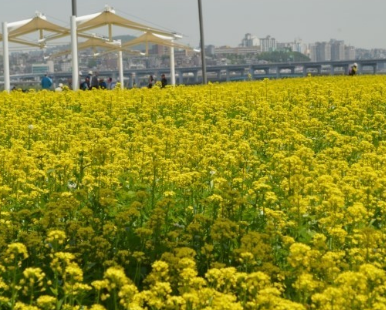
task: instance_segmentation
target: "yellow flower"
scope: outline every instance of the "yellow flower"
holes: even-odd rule
[[[43,309],[46,310],[51,310],[55,309],[56,303],[56,298],[48,295],[41,295],[43,296],[39,296],[36,301],[38,306]]]
[[[88,309],[93,310],[105,310],[107,309],[103,306],[99,304],[95,304],[93,305]]]
[[[105,278],[108,282],[108,287],[107,285],[108,290],[111,290],[116,288],[120,288],[129,283],[129,280],[125,274],[123,269],[119,267],[111,267],[106,270],[104,274],[104,280]]]
[[[58,230],[52,230],[54,231],[50,231],[47,236],[46,242],[49,243],[57,242],[58,244],[62,244],[64,243],[66,239],[66,235],[64,231]]]
[[[14,307],[15,310],[39,310],[39,308],[35,306],[31,305],[28,305],[21,302],[16,302],[15,306]]]
[[[13,243],[8,245],[5,255],[5,262],[10,263],[16,260],[23,260],[27,259],[29,255],[28,254],[27,249],[25,245],[21,243]]]

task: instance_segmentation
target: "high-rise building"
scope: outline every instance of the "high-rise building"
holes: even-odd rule
[[[300,38],[296,38],[291,44],[292,46],[292,50],[293,52],[297,52],[301,53],[305,52],[305,47]]]
[[[373,58],[385,58],[386,56],[386,51],[385,49],[381,49],[377,48],[376,49],[372,49],[371,52]]]
[[[276,49],[276,42],[275,38],[272,38],[272,37],[268,35],[266,38],[260,38],[260,42],[261,52],[268,52],[275,51]]]
[[[259,44],[259,39],[255,36],[254,36],[249,33],[248,32],[242,40],[242,43],[239,45],[242,47],[247,47],[258,46]]]
[[[296,52],[304,54],[306,54],[307,50],[307,48],[306,44],[303,44],[301,39],[299,38],[297,38],[293,40],[295,41],[285,43],[281,43],[277,42],[276,45],[276,50],[281,51],[287,51]]]
[[[331,60],[334,61],[344,60],[346,59],[345,54],[345,48],[344,41],[331,39],[330,41],[331,49]]]
[[[310,45],[310,57],[311,61],[330,61],[331,59],[331,47],[330,43],[326,42],[317,42],[314,44]]]
[[[205,47],[205,54],[208,55],[213,56],[215,53],[215,46],[213,45],[209,45]]]
[[[352,60],[356,60],[356,49],[352,46],[346,46],[343,40],[338,40],[332,39],[328,42],[318,42],[309,45],[309,49],[310,57],[311,61],[331,61]]]
[[[351,46],[345,46],[345,60],[355,60],[356,58],[356,51],[355,47]]]

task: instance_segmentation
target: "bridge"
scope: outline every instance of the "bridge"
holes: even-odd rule
[[[346,75],[350,67],[354,61],[333,61],[311,62],[292,62],[280,63],[233,65],[206,66],[208,81],[218,82],[253,79],[296,77],[307,76],[308,74],[317,75]],[[136,86],[147,86],[148,75],[153,75],[160,79],[161,74],[170,74],[170,68],[129,69],[124,70],[125,86],[129,88]],[[176,84],[198,84],[202,82],[202,72],[201,67],[176,67]],[[375,74],[382,73],[382,69],[386,66],[386,59],[372,59],[370,60],[354,60],[358,65],[358,74]],[[40,81],[41,76],[36,76],[36,74],[11,75],[11,84],[19,84],[21,81],[36,80]],[[51,75],[55,83],[65,82],[72,78],[72,72],[56,72]],[[100,77],[112,77],[115,81],[119,75],[117,70],[109,71],[98,71]],[[81,78],[85,77],[86,73]]]

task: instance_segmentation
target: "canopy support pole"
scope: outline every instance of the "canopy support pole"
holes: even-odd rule
[[[72,88],[74,91],[79,89],[79,70],[78,59],[77,38],[77,31],[76,16],[71,16],[71,37],[72,57]]]
[[[124,83],[123,66],[123,55],[122,50],[119,50],[118,54],[119,68],[119,77],[120,81],[121,89],[124,89]]]
[[[8,27],[7,22],[3,22],[3,56],[4,76],[4,90],[8,92],[10,91],[10,78],[9,59],[9,51],[8,32]]]
[[[112,25],[110,24],[108,25],[109,35],[109,41],[112,42],[113,41],[112,30]]]
[[[175,86],[176,82],[175,75],[175,63],[174,52],[174,48],[172,45],[170,48],[170,69],[171,81],[171,85]],[[172,39],[172,43],[174,42]]]
[[[203,84],[207,84],[206,64],[205,53],[204,33],[203,19],[202,14],[202,5],[201,0],[198,0],[199,14],[200,35],[201,54],[202,68],[202,82]]]

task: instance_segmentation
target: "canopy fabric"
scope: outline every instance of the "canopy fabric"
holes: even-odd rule
[[[83,20],[85,21],[80,21],[77,25],[78,31],[87,31],[92,29],[101,27],[107,25],[113,25],[121,27],[128,28],[136,30],[145,31],[151,30],[152,32],[166,35],[170,35],[170,33],[165,31],[150,27],[146,25],[131,21],[114,13],[113,11],[109,10],[105,10],[98,15],[89,19]]]
[[[65,32],[57,34],[55,34],[48,36],[45,37],[46,41],[49,41],[58,39],[63,37],[70,36],[70,29],[67,29]],[[78,32],[78,37],[87,39],[92,38],[90,39],[95,38],[95,34],[88,33]]]
[[[10,31],[20,27],[26,24],[32,20],[32,18],[28,19],[14,22],[7,23],[8,32],[9,31]],[[35,16],[43,16],[43,18],[45,18],[41,13],[37,12],[36,13],[37,15]]]
[[[16,38],[11,38],[7,41],[15,43],[29,46],[33,47],[42,48],[42,44],[40,43],[36,43],[27,41],[22,39]]]
[[[36,31],[43,30],[51,32],[60,33],[68,32],[68,29],[50,22],[40,16],[35,16],[32,20],[25,24],[21,26],[9,31],[8,36],[10,40],[13,38],[25,35]]]
[[[110,42],[112,41],[108,41],[101,39],[96,38],[92,38],[84,42],[78,44],[78,49],[97,48],[97,47],[105,49],[110,51],[119,50],[123,50],[126,52],[133,54],[141,54],[141,52],[124,48],[122,47],[120,42],[119,41],[117,45],[116,43],[115,45],[116,41]]]
[[[122,44],[122,47],[130,47],[143,44],[156,44],[164,46],[171,47],[179,48],[187,50],[192,50],[192,48],[186,45],[185,45],[172,41],[173,38],[152,33],[153,32],[146,31],[144,34],[134,39]]]
[[[151,32],[156,39],[155,34],[159,35],[168,36],[171,40],[172,33],[164,31],[142,24],[132,21],[118,15],[112,10],[109,8],[100,13],[83,16],[77,18],[77,28],[78,36],[81,37],[90,38],[91,35],[85,33],[86,31],[108,25],[109,26],[115,25],[116,26],[147,32]],[[28,45],[35,44],[15,38],[37,31],[46,31],[55,33],[44,37],[46,41],[53,40],[70,35],[70,29],[57,25],[46,20],[44,15],[38,15],[31,19],[20,22],[9,29],[8,38],[12,42],[24,44],[24,42]],[[0,33],[0,40],[2,40],[2,36]],[[172,45],[164,44],[168,47]],[[171,46],[177,46],[177,43]]]
[[[22,39],[16,38],[9,38],[8,41],[15,43],[21,44],[34,47],[41,47],[41,44],[27,41]],[[4,35],[0,34],[0,43],[3,40],[3,36]]]
[[[116,47],[115,45],[106,41],[102,39],[96,38],[92,38],[78,44],[78,49],[83,49],[95,47],[101,47],[111,49],[109,48]]]

